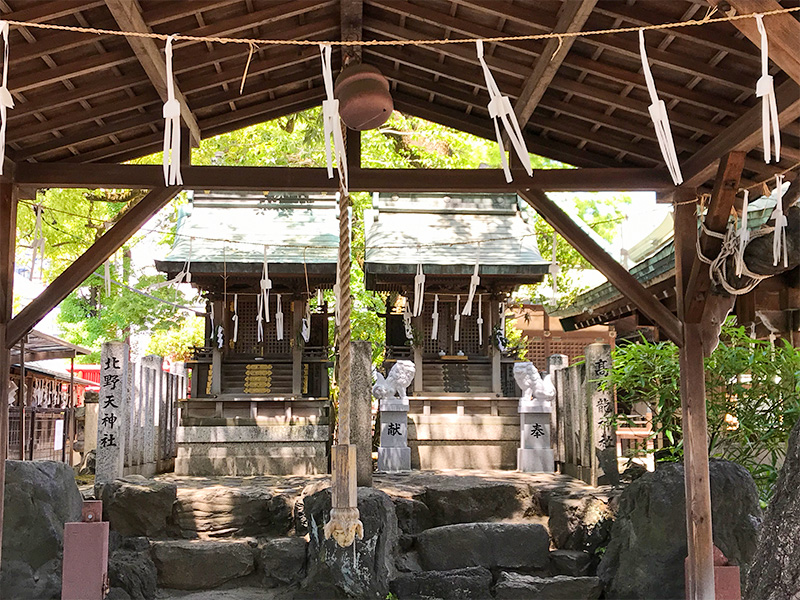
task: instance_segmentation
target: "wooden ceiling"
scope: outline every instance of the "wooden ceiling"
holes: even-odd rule
[[[647,25],[703,18],[715,0],[403,0],[0,0],[2,19],[163,33],[280,39],[340,40],[345,22],[346,36],[385,40],[505,36]],[[13,162],[121,162],[160,150],[163,136],[163,41],[26,28],[11,27],[9,87],[17,105],[9,111],[8,156]],[[531,152],[580,167],[664,167],[648,111],[649,100],[640,63],[637,33],[565,38],[560,48],[557,40],[516,41],[487,44],[487,61],[503,93],[509,96],[521,121]],[[760,71],[760,49],[729,22],[646,33],[647,48],[658,90],[667,105],[678,154],[688,183],[699,186],[712,176],[715,161],[730,149],[748,149],[744,182],[760,181],[800,161],[800,74],[790,63],[796,51],[781,52],[780,39],[771,40],[771,55],[782,67],[772,66],[782,116],[784,149],[780,165],[765,165],[760,152],[760,101],[753,94]],[[176,82],[187,106],[183,118],[193,139],[206,138],[321,104],[324,94],[317,46],[268,46],[255,49],[242,94],[238,91],[249,53],[247,45],[177,41],[174,46]],[[473,44],[423,45],[415,46],[370,46],[362,48],[362,61],[377,66],[390,81],[396,109],[492,139],[495,133],[486,108],[488,96]],[[796,6],[796,0],[730,0],[741,11]],[[766,28],[800,28],[796,13],[765,18]],[[339,68],[339,50],[334,48],[334,69]],[[755,23],[739,21],[743,30]]]

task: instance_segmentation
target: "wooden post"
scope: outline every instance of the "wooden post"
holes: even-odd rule
[[[26,405],[25,392],[26,387],[25,384],[26,375],[25,360],[25,344],[26,338],[22,338],[19,343],[20,355],[20,383],[18,393],[18,402],[20,409],[19,431],[20,449],[20,460],[25,460],[26,435],[25,418],[25,409]]]
[[[10,379],[11,355],[7,333],[7,326],[11,319],[13,299],[13,280],[15,256],[17,200],[15,187],[10,183],[0,183],[0,539],[2,541],[5,480],[9,430],[8,423],[8,383]]]
[[[714,599],[713,538],[707,444],[707,427],[703,354],[700,324],[683,322],[683,344],[680,350],[680,384],[682,408],[688,560],[686,577],[689,600]],[[683,321],[689,299],[684,297],[696,258],[697,221],[695,214],[696,204],[691,200],[697,197],[694,188],[675,192],[675,237],[676,279],[679,316]]]

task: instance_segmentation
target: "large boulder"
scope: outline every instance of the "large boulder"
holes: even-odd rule
[[[364,530],[364,540],[356,540],[353,546],[342,548],[332,539],[325,540],[323,526],[329,519],[331,504],[330,489],[325,489],[304,498],[304,511],[309,524],[308,574],[302,585],[302,596],[313,598],[355,597],[360,598],[385,598],[389,590],[389,582],[395,577],[398,541],[397,519],[392,501],[384,492],[371,488],[358,488],[358,507]]]
[[[773,497],[769,505],[764,518],[759,541],[744,589],[744,597],[750,600],[780,600],[800,597],[800,512],[800,427],[800,420],[794,427],[789,438],[786,457],[779,476]]]
[[[598,574],[605,584],[606,598],[633,598],[668,599],[684,597],[684,563],[687,553],[683,464],[674,463],[659,464],[655,472],[643,476],[631,483],[622,494],[616,520],[612,528],[610,542],[598,568]],[[739,565],[744,576],[755,552],[761,515],[757,489],[748,471],[735,463],[713,460],[710,464],[710,474],[714,543],[733,564]]]
[[[183,540],[161,540],[152,542],[151,547],[152,557],[158,571],[158,582],[161,587],[184,589],[208,589],[216,587],[230,580],[250,574],[254,569],[254,552],[247,540],[227,541]]]
[[[514,573],[502,572],[495,588],[495,598],[506,600],[516,599],[521,600],[529,600],[533,598],[540,600],[595,600],[599,598],[603,590],[602,582],[596,577],[576,577],[561,575],[545,578]]]
[[[548,528],[554,544],[558,549],[582,551],[594,553],[596,549],[607,544],[614,518],[614,511],[607,497],[591,495],[572,495],[568,496],[554,496],[550,498],[548,508],[549,519]]]
[[[6,466],[3,537],[2,542],[2,565],[0,569],[0,597],[5,598],[41,600],[60,597],[64,525],[68,522],[81,521],[82,498],[75,481],[73,469],[64,463],[48,461],[23,462],[8,460]]]
[[[307,556],[307,541],[301,537],[286,537],[264,540],[259,545],[256,560],[256,569],[261,573],[264,583],[269,586],[297,583],[301,580],[305,572]]]
[[[112,537],[108,563],[108,575],[109,585],[113,588],[121,591],[134,600],[151,600],[156,597],[157,579],[157,569],[151,557],[149,543],[146,538],[122,538],[115,533]],[[122,595],[118,590],[117,594]]]
[[[432,523],[431,515],[427,505],[420,501],[410,498],[396,497],[391,500],[393,500],[397,517],[398,526],[403,533],[411,535],[417,534],[431,527]]]
[[[283,536],[293,527],[292,507],[295,499],[293,495],[282,495],[264,487],[242,487],[215,486],[195,489],[183,488],[178,491],[175,512],[176,522],[183,537],[272,536]]]
[[[543,570],[549,566],[549,539],[546,529],[540,524],[483,523],[466,523],[439,527],[426,530],[417,537],[416,544],[423,569],[443,571],[478,566],[490,568],[533,570]]]
[[[462,569],[443,571],[430,571],[410,573],[403,573],[391,582],[391,591],[400,600],[423,598],[434,598],[444,600],[483,600],[491,597],[492,574],[488,569],[481,567],[471,567]]]
[[[474,477],[450,478],[445,482],[428,486],[421,500],[428,507],[432,526],[438,526],[471,522],[530,517],[538,512],[538,502],[534,499],[528,486],[520,484],[482,481]]]
[[[176,498],[177,488],[175,484],[147,479],[139,475],[133,475],[95,486],[95,496],[103,501],[103,518],[109,522],[111,530],[118,532],[121,536],[145,536],[150,538],[166,536],[170,531],[174,505]]]

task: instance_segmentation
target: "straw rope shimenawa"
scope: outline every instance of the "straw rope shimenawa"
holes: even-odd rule
[[[711,10],[703,19],[699,19],[651,25],[584,31],[476,38],[458,38],[430,40],[322,40],[326,43],[336,46],[391,46],[436,45],[474,43],[479,39],[487,43],[526,40],[560,39],[634,32],[641,30],[661,30],[693,26],[700,26],[710,23],[731,22],[754,17],[758,14],[764,17],[800,11],[799,7],[777,9],[760,13],[751,13],[731,15],[715,18],[710,17],[715,13]],[[9,25],[29,28],[50,29],[100,35],[111,35],[157,39],[166,41],[171,35],[151,32],[122,31],[97,28],[8,20]],[[175,40],[198,42],[236,43],[240,44],[318,46],[320,40],[291,40],[182,35],[173,33]]]

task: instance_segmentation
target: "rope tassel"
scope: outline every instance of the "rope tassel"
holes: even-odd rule
[[[180,114],[181,110],[180,103],[175,96],[175,90],[172,61],[173,55],[172,45],[175,38],[174,34],[167,39],[165,51],[166,55],[166,76],[167,98],[163,108],[163,116],[165,120],[163,151],[163,168],[165,185],[182,185],[183,183],[180,171],[181,142],[180,135]]]
[[[331,137],[334,149],[340,181],[344,195],[348,194],[348,177],[344,143],[339,116],[339,101],[334,98],[334,92],[331,62],[331,44],[320,44],[323,76],[327,99],[322,102],[324,129],[324,141],[328,174],[329,179],[333,177],[331,146]]]
[[[786,240],[786,229],[788,222],[783,210],[782,202],[783,190],[783,175],[776,175],[776,193],[777,199],[776,206],[771,216],[775,221],[773,236],[773,266],[777,266],[782,259],[784,267],[788,267],[788,254]]]
[[[640,49],[643,71],[651,101],[649,112],[654,125],[660,149],[669,171],[675,185],[680,185],[683,180],[675,149],[674,141],[671,131],[665,103],[659,99],[647,57],[644,38],[644,29],[639,29]]]
[[[771,159],[771,147],[770,128],[772,131],[772,141],[774,141],[774,158],[776,163],[780,161],[780,129],[773,77],[768,74],[769,59],[768,54],[768,41],[766,31],[763,22],[763,15],[758,14],[754,16],[760,34],[761,58],[762,64],[761,75],[756,86],[756,97],[762,98],[762,141],[765,163],[769,163]]]
[[[482,67],[490,99],[488,106],[489,114],[493,121],[502,164],[507,184],[513,180],[503,144],[500,126],[501,121],[511,144],[528,175],[532,177],[532,169],[529,156],[516,115],[507,96],[502,95],[484,58],[484,51],[483,40],[476,40],[477,55]]]
[[[3,59],[2,86],[0,86],[0,175],[3,175],[3,167],[5,155],[6,140],[7,116],[7,110],[14,108],[14,101],[8,89],[7,82],[9,67],[9,25],[7,21],[0,21],[0,35],[3,39]]]

